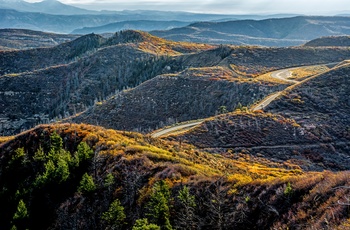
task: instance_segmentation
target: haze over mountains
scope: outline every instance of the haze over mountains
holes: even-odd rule
[[[350,35],[349,27],[350,21],[348,17],[311,17],[303,16],[295,17],[291,14],[261,15],[228,15],[179,12],[145,11],[140,10],[134,11],[98,11],[86,10],[64,4],[56,0],[46,0],[41,2],[31,3],[20,0],[14,1],[0,0],[0,28],[18,28],[52,32],[61,33],[72,33],[81,34],[96,33],[101,34],[114,32],[127,29],[132,29],[148,31],[157,36],[176,41],[184,41],[217,44],[221,44],[279,46],[293,46],[303,44],[310,40],[324,36]]]

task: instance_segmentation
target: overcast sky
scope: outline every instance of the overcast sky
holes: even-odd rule
[[[155,10],[178,11],[200,12],[215,13],[238,14],[264,14],[287,13],[310,14],[314,15],[331,14],[346,12],[350,13],[350,4],[349,0],[220,0],[196,0],[192,1],[186,0],[181,0],[177,1],[173,0],[168,0],[164,1],[158,0],[59,0],[63,3],[72,5],[87,9],[100,10]],[[29,2],[37,2],[41,0],[25,0]]]

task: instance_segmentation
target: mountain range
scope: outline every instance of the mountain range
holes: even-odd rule
[[[98,12],[83,9],[76,7],[64,4],[59,1],[55,0],[44,0],[40,2],[37,2],[31,3],[21,0],[0,0],[0,8],[3,9],[11,9],[23,12],[33,12],[49,14],[62,15],[70,15],[95,14]]]
[[[176,41],[185,41],[209,43],[220,44],[231,44],[242,45],[249,44],[254,45],[277,46],[293,46],[303,44],[310,40],[324,36],[346,35],[350,33],[349,27],[350,21],[350,17],[315,17],[300,16],[289,18],[257,20],[246,20],[219,22],[201,22],[192,24],[185,27],[162,31],[152,31],[151,34]]]

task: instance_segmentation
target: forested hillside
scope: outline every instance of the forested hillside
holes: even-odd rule
[[[304,172],[296,165],[288,162],[274,163],[266,159],[253,157],[241,152],[237,158],[226,157],[197,150],[187,144],[154,139],[135,133],[114,131],[92,126],[67,124],[57,126],[41,126],[22,134],[0,146],[1,153],[0,166],[1,203],[0,210],[2,218],[0,228],[35,229],[170,229],[214,229],[255,229],[288,228],[301,229],[327,226],[331,228],[346,229],[349,225],[347,199],[349,195],[349,176],[347,172]]]

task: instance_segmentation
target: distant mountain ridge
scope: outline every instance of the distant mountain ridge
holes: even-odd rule
[[[225,22],[204,22],[194,23],[188,26],[165,31],[152,31],[151,34],[168,39],[178,41],[185,41],[209,43],[220,44],[232,44],[241,45],[243,44],[273,46],[291,46],[304,44],[308,41],[322,36],[339,35],[343,35],[350,34],[350,17],[328,17],[306,16],[298,16],[298,17],[275,19],[255,20],[229,21]]]
[[[10,1],[4,0],[0,0],[0,8],[5,9],[12,9],[25,12],[34,12],[50,14],[59,15],[72,15],[91,14],[95,14],[98,12],[96,11],[87,10],[76,7],[61,3],[60,1],[54,0],[46,0],[39,2],[31,3],[21,0]]]
[[[154,21],[154,24],[160,24],[159,21],[178,21],[185,24],[179,25],[182,26],[198,21],[223,20],[221,19],[229,17],[225,15],[220,15],[198,14],[182,12],[140,11],[100,12],[96,14],[66,15],[58,15],[34,12],[25,12],[17,9],[2,7],[0,2],[0,29],[3,28],[28,29],[40,31],[60,33],[70,33],[74,30],[86,27],[91,27],[104,26],[111,23],[120,23],[124,21],[136,21],[143,20]],[[169,29],[169,25],[165,25],[164,27],[156,27],[163,29]]]
[[[99,33],[99,34],[106,33],[113,33],[117,31],[129,29],[134,30],[138,30],[147,31],[163,29],[172,29],[176,27],[181,27],[186,26],[190,24],[189,22],[175,21],[161,21],[141,20],[137,20],[133,21],[125,21],[112,23],[101,26],[95,27],[86,27],[79,29],[77,29],[71,32],[73,34],[78,34]]]

